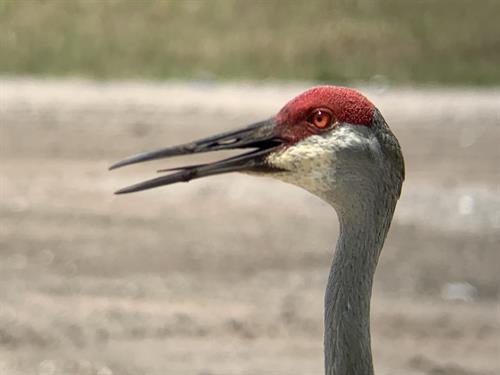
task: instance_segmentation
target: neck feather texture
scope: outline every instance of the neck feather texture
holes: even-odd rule
[[[373,375],[373,368],[370,339],[370,303],[373,279],[380,252],[389,228],[396,202],[367,203],[354,210],[347,210],[337,209],[340,226],[340,232],[329,276],[325,297],[325,369],[326,375]]]

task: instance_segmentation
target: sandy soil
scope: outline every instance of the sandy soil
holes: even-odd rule
[[[113,190],[152,176],[155,170],[187,160],[156,162],[113,172],[106,169],[112,162],[132,153],[196,138],[268,117],[305,85],[241,85],[113,83],[103,84],[75,81],[44,81],[0,79],[0,375],[35,374],[157,375],[322,374],[322,298],[337,231],[336,215],[327,205],[300,189],[270,180],[232,174],[129,196],[113,197]],[[500,90],[389,89],[363,88],[370,98],[376,102],[402,143],[407,161],[407,181],[377,273],[373,302],[372,327],[375,364],[378,375],[491,375],[500,373],[500,323],[499,319],[500,244]]]

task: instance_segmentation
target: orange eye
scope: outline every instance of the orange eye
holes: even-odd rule
[[[330,126],[332,122],[333,118],[331,114],[323,110],[317,110],[309,117],[308,122],[309,122],[316,127],[320,129],[324,129]]]

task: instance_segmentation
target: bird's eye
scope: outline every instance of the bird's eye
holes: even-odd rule
[[[308,122],[320,129],[325,129],[329,127],[332,123],[333,121],[333,116],[328,112],[324,110],[317,110],[312,113],[312,115],[308,118]]]

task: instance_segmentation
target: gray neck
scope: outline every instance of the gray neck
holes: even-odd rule
[[[386,202],[366,203],[357,208],[350,207],[349,210],[337,209],[340,225],[340,232],[329,276],[325,297],[325,334],[324,338],[325,352],[325,371],[327,375],[373,375],[373,367],[370,340],[370,303],[373,279],[379,255],[389,228],[396,202]]]

